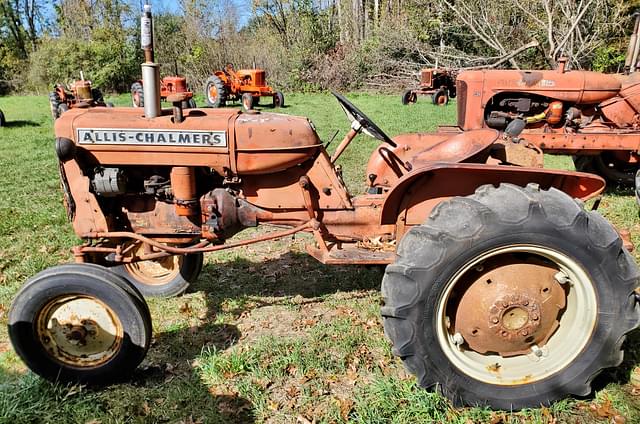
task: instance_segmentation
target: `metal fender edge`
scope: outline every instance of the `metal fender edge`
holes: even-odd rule
[[[384,201],[381,217],[381,224],[395,224],[402,210],[406,212],[404,220],[406,225],[414,225],[424,222],[435,205],[448,198],[473,194],[478,187],[487,184],[511,183],[523,187],[530,183],[537,183],[543,190],[553,187],[566,193],[570,196],[585,201],[602,193],[605,187],[605,182],[601,177],[591,174],[559,170],[517,167],[513,166],[460,163],[432,163],[427,166],[416,169],[402,177],[388,193]]]

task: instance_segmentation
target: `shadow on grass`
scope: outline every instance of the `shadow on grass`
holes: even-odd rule
[[[4,127],[13,128],[33,127],[37,127],[42,125],[36,122],[25,120],[7,120],[5,123]]]
[[[331,266],[322,264],[306,254],[288,252],[277,258],[256,262],[242,258],[236,258],[222,262],[206,264],[197,281],[192,285],[191,290],[207,292],[209,301],[215,309],[227,299],[244,300],[250,300],[259,307],[286,302],[292,297],[301,296],[308,301],[341,291],[380,290],[384,267],[353,266]],[[258,298],[267,298],[269,301],[263,301]],[[233,311],[239,314],[244,311]]]

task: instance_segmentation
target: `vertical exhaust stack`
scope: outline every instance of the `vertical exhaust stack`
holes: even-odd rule
[[[625,71],[633,73],[637,70],[637,64],[638,56],[640,52],[640,41],[639,37],[640,23],[640,14],[636,13],[635,15],[635,22],[634,29],[629,41],[629,45],[626,57],[625,64]]]
[[[153,32],[153,23],[152,19],[151,6],[147,1],[144,6],[141,21],[141,46],[144,52],[145,61],[142,65],[142,73],[144,100],[144,110],[146,118],[155,118],[161,114],[160,93],[160,87],[159,64],[154,63]]]

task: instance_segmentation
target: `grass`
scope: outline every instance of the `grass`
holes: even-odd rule
[[[6,331],[7,313],[12,297],[27,278],[47,267],[72,260],[70,249],[77,242],[62,208],[53,142],[53,131],[46,97],[0,97],[0,106],[10,123],[0,130],[0,328],[0,423],[129,423],[148,422],[223,423],[231,422],[304,423],[310,422],[401,423],[425,422],[490,423],[621,422],[640,422],[637,388],[628,380],[640,360],[639,337],[633,333],[626,344],[627,355],[623,365],[597,379],[595,396],[584,400],[566,400],[549,407],[509,414],[474,408],[455,409],[439,395],[420,390],[391,352],[382,330],[378,309],[381,269],[374,268],[322,266],[304,253],[304,236],[208,255],[202,274],[188,294],[179,298],[149,301],[154,321],[154,340],[148,356],[128,382],[100,390],[49,384],[27,371],[10,347]],[[400,105],[399,96],[352,94],[348,97],[392,136],[405,132],[434,130],[437,125],[455,122],[455,107],[438,108],[423,100],[408,108]],[[310,117],[326,142],[339,130],[333,149],[349,127],[335,100],[329,94],[291,94],[285,100],[289,106],[280,111]],[[364,188],[364,167],[377,141],[360,135],[340,160],[348,187],[356,194]],[[613,189],[604,196],[600,210],[618,226],[639,234],[637,210],[631,191]],[[546,157],[547,166],[571,170],[571,159],[566,157]],[[120,105],[128,105],[128,95],[109,99]]]

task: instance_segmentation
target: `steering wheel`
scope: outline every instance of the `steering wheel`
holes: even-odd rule
[[[348,118],[352,123],[353,128],[356,121],[364,133],[372,137],[397,148],[397,144],[387,135],[376,124],[354,105],[342,95],[334,91],[331,92],[336,98],[343,109]]]

